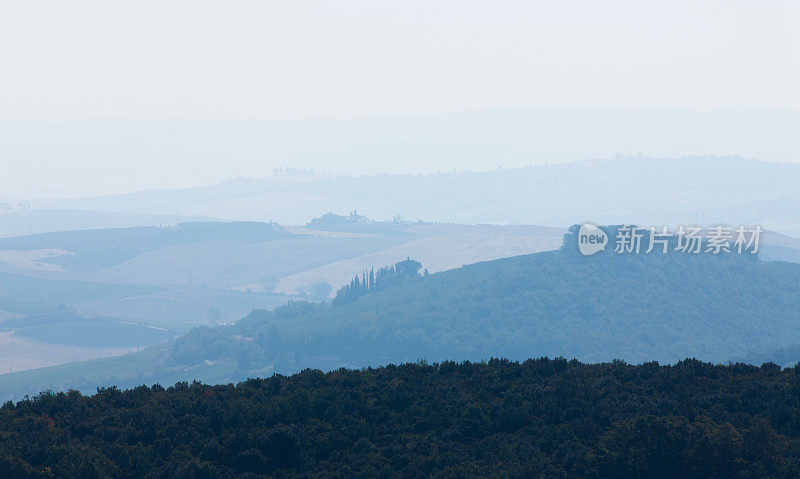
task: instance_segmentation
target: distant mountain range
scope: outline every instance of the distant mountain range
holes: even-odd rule
[[[348,177],[278,175],[257,179],[238,179],[207,187],[178,190],[156,190],[120,195],[69,200],[40,200],[31,202],[31,207],[137,214],[197,216],[244,220],[274,220],[284,224],[301,224],[326,212],[345,214],[353,210],[372,218],[389,219],[399,216],[412,220],[470,224],[532,224],[557,226],[587,221],[604,224],[619,223],[677,226],[683,224],[759,224],[768,229],[797,236],[800,231],[800,190],[796,186],[800,173],[800,164],[764,163],[737,157],[686,157],[666,159],[631,156],[610,160],[597,160],[476,172],[462,172],[421,175],[387,175]]]
[[[275,169],[289,165],[350,174],[397,174],[487,170],[578,161],[630,154],[676,158],[693,155],[736,155],[765,162],[800,162],[800,146],[795,138],[800,128],[800,111],[752,107],[728,107],[704,111],[676,108],[633,108],[589,107],[581,108],[515,108],[478,110],[450,113],[355,119],[313,119],[278,121],[219,119],[194,120],[186,119],[141,120],[104,119],[57,122],[0,121],[0,157],[7,168],[0,180],[2,194],[32,197],[55,196],[74,197],[157,188],[172,188],[214,184],[228,178],[268,176]],[[298,218],[271,216],[282,223],[297,224],[325,212],[317,210]],[[357,204],[348,204],[340,213],[357,208],[374,217],[387,217]],[[390,208],[389,216],[400,213],[416,218],[416,212]],[[424,215],[420,218],[463,223],[463,218],[435,218]],[[578,219],[570,218],[544,224],[563,225]],[[504,221],[499,217],[467,222]],[[516,223],[541,224],[531,218]],[[233,219],[256,219],[251,216]]]

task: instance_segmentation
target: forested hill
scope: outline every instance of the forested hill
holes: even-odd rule
[[[756,351],[765,352],[800,342],[800,265],[761,262],[753,255],[692,255],[684,254],[616,255],[611,252],[585,258],[567,248],[561,251],[522,256],[481,263],[400,283],[395,287],[368,294],[351,303],[332,306],[300,303],[271,312],[257,311],[233,327],[196,331],[178,343],[175,353],[179,363],[203,360],[220,345],[249,344],[250,365],[273,365],[278,369],[344,365],[359,366],[412,360],[480,359],[496,355],[520,360],[541,355],[573,357],[589,361],[623,360],[674,362],[690,356],[723,363]],[[250,343],[235,342],[234,335],[254,339]]]
[[[127,391],[106,389],[89,398],[74,392],[47,395],[0,407],[0,477],[234,478],[270,477],[392,477],[669,478],[798,477],[800,473],[799,377],[797,367],[783,370],[773,364],[716,366],[688,359],[670,367],[651,363],[633,366],[618,362],[585,366],[576,361],[541,359],[515,363],[493,360],[485,364],[445,363],[438,365],[412,364],[357,371],[339,370],[326,374],[310,370],[290,377],[278,376],[230,385],[179,384],[169,388],[143,386]]]
[[[9,397],[35,393],[47,387],[57,390],[75,386],[89,392],[99,385],[167,384],[195,378],[215,383],[296,372],[306,368],[332,369],[417,361],[472,360],[501,357],[518,360],[542,356],[576,358],[582,361],[674,362],[690,357],[722,363],[752,356],[765,361],[773,351],[800,343],[800,265],[759,261],[756,255],[616,254],[609,251],[585,258],[570,246],[569,236],[562,250],[479,263],[427,276],[414,274],[383,288],[376,288],[338,305],[298,302],[270,311],[255,311],[234,325],[191,330],[163,352],[153,351],[112,360],[0,378],[0,389]]]

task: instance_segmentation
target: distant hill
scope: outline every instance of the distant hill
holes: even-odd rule
[[[330,212],[342,215],[354,210],[367,217],[385,219],[401,216],[413,220],[450,223],[530,224],[556,226],[586,221],[604,224],[629,223],[677,226],[681,224],[759,224],[765,228],[797,236],[800,231],[800,193],[796,186],[800,173],[800,163],[768,163],[737,156],[696,156],[661,158],[633,155],[569,163],[498,169],[476,172],[462,171],[420,175],[404,174],[346,177],[269,176],[257,179],[237,179],[206,187],[177,190],[150,191],[103,197],[38,202],[33,206],[158,214],[202,214],[237,220],[257,220],[269,218],[284,224],[302,224],[321,213]]]
[[[686,108],[635,108],[587,107],[579,108],[516,108],[486,109],[439,114],[407,115],[373,118],[268,121],[253,119],[169,119],[155,120],[107,119],[52,122],[0,121],[0,158],[39,170],[36,185],[25,185],[25,192],[38,187],[39,195],[63,196],[130,189],[171,188],[214,184],[227,177],[265,177],[277,167],[300,165],[354,174],[451,172],[455,169],[478,171],[603,158],[630,153],[677,158],[688,155],[738,155],[766,162],[794,162],[800,157],[796,135],[800,127],[799,111],[753,107],[730,107],[699,111]],[[259,201],[245,202],[216,188],[196,188],[190,196],[162,191],[150,196],[142,195],[128,205],[157,209],[168,206],[183,215],[203,211],[203,215],[241,219],[272,218],[285,224],[300,224],[333,206],[325,187],[315,198],[288,195],[276,204],[264,189]],[[346,191],[350,203],[336,202],[338,213],[356,209],[369,216],[384,218],[400,214],[413,218],[474,223],[506,220],[516,223],[560,225],[584,219],[568,218],[542,222],[530,217],[522,221],[498,216],[476,219],[429,217],[409,208],[399,209],[395,191],[386,191],[381,200],[393,203],[389,214],[376,214],[362,198],[366,191],[355,187]],[[260,208],[262,216],[242,218],[222,213],[236,204],[238,210]],[[0,177],[0,191],[18,194],[18,176]],[[93,203],[92,208],[118,212],[122,203],[111,197]],[[675,172],[687,177],[703,175],[689,165]],[[253,187],[245,180],[233,186],[240,191]],[[301,218],[288,218],[289,213],[304,214]],[[302,200],[303,208],[288,209]],[[287,216],[265,215],[266,210]],[[427,207],[437,209],[442,205],[429,203]],[[750,190],[754,198],[766,198]]]
[[[71,253],[49,259],[45,262],[64,266],[71,270],[84,271],[115,265],[148,251],[179,244],[216,240],[252,240],[265,241],[293,236],[285,232],[276,224],[260,222],[191,222],[165,227],[108,228],[96,230],[80,230],[56,232],[0,239],[0,250],[60,249]]]
[[[614,360],[675,362],[688,356],[719,363],[798,344],[800,320],[800,265],[778,262],[760,262],[756,255],[694,255],[682,254],[618,255],[608,252],[589,257],[580,256],[574,249],[574,229],[561,250],[483,262],[402,282],[338,305],[298,302],[270,311],[255,311],[234,325],[192,330],[159,353],[156,363],[142,362],[138,372],[122,378],[111,367],[81,366],[82,376],[72,375],[72,384],[128,384],[196,378],[216,382],[317,368],[358,367],[414,360],[478,360],[494,356],[522,359],[538,356],[561,356],[588,361]],[[10,391],[28,384],[23,373],[0,379]],[[62,387],[70,382],[68,369],[59,369],[59,380],[51,384]],[[119,359],[121,364],[137,362],[137,355]],[[45,369],[35,373],[40,380]]]
[[[352,211],[348,216],[338,215],[329,213],[313,219],[306,224],[307,228],[320,231],[332,231],[353,233],[374,234],[401,234],[407,229],[410,224],[403,221],[375,221],[357,213],[357,211]],[[416,224],[424,224],[421,221]]]
[[[30,209],[17,209],[12,211],[0,213],[0,237],[16,236],[74,230],[85,230],[115,228],[127,228],[147,226],[174,226],[179,223],[206,221],[213,221],[213,218],[166,215],[156,215],[129,213],[120,213],[103,211]]]
[[[363,269],[376,268],[410,256],[420,258],[431,273],[483,260],[554,249],[560,245],[563,229],[528,226],[430,224],[400,220],[376,221],[355,213],[351,216],[325,215],[303,227],[283,226],[268,222],[187,222],[174,225],[73,230],[0,238],[0,345],[0,372],[52,365],[94,357],[106,357],[151,345],[200,324],[211,325],[234,322],[254,309],[271,309],[292,299],[323,300]],[[52,312],[46,325],[4,327],[3,321]],[[107,328],[103,338],[122,338],[126,345],[120,349],[106,347],[120,341],[86,341],[85,333],[94,329]],[[69,311],[82,317],[67,318],[62,312]]]

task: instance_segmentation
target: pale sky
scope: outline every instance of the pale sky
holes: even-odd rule
[[[0,120],[63,120],[93,118],[245,118],[276,119],[329,117],[343,118],[451,111],[498,107],[601,106],[666,106],[704,109],[735,104],[800,109],[800,1],[633,1],[629,2],[437,1],[164,1],[0,0]]]
[[[800,116],[800,1],[469,1],[364,1],[36,0],[0,0],[0,197],[82,196],[216,183],[235,176],[267,176],[275,166],[312,167],[348,173],[478,170],[635,153],[648,155],[735,154],[767,161],[800,161],[795,133]],[[702,119],[662,110],[641,113],[648,123],[638,123],[634,113],[540,112],[519,123],[497,114],[390,121],[370,120],[398,115],[437,114],[510,107],[518,108],[593,107],[671,107],[704,114]],[[734,120],[724,108],[732,106],[780,108],[776,113],[739,113]],[[304,120],[274,126],[230,121]]]

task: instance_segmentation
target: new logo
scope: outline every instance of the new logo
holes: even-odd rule
[[[598,227],[592,224],[588,223],[581,225],[578,234],[578,248],[581,254],[585,256],[589,256],[604,250],[608,242],[608,237],[604,231]]]

